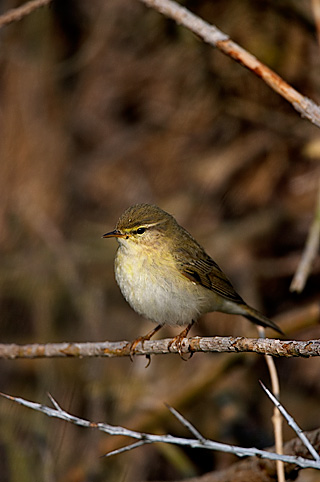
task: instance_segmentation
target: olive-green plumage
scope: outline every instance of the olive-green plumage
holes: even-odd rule
[[[259,325],[272,328],[280,333],[283,333],[275,323],[247,304],[235,290],[229,280],[220,268],[193,237],[170,215],[155,205],[139,204],[127,209],[119,219],[114,231],[108,233],[103,237],[118,237],[119,245],[115,261],[115,272],[117,281],[124,296],[130,304],[137,312],[159,324],[180,325],[191,325],[201,314],[212,311],[239,314]]]

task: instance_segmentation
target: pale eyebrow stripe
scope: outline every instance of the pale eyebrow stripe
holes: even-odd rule
[[[168,220],[164,219],[153,223],[144,223],[138,224],[132,228],[128,228],[124,229],[125,232],[130,231],[132,231],[132,229],[136,230],[140,228],[144,228],[146,229],[157,226],[163,224]]]
[[[156,222],[152,223],[142,224],[141,227],[149,228],[152,227],[156,226],[160,224],[162,224],[168,220],[163,220]]]

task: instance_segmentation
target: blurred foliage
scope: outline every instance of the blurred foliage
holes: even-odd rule
[[[228,274],[243,297],[270,317],[292,312],[319,299],[320,264],[319,257],[302,295],[291,295],[288,288],[300,257],[314,212],[320,168],[319,132],[258,78],[161,15],[132,0],[58,1],[1,30],[0,73],[0,193],[0,274],[1,342],[10,343],[133,339],[151,329],[151,323],[138,317],[123,300],[113,276],[114,241],[100,239],[103,233],[112,229],[123,210],[136,202],[153,202],[172,213],[203,245]],[[206,437],[241,445],[264,447],[273,444],[271,421],[272,406],[259,387],[258,378],[270,383],[263,358],[256,355],[196,355],[186,363],[176,356],[154,357],[148,370],[144,360],[26,360],[1,362],[0,391],[47,404],[46,392],[50,392],[64,409],[88,419],[122,425],[135,429],[189,436],[164,408],[163,401],[181,411]],[[235,460],[230,455],[172,447],[150,446],[105,460],[98,457],[126,442],[52,420],[3,400],[0,404],[0,477],[2,482],[53,482],[173,480],[225,467]],[[183,4],[220,28],[303,93],[319,103],[320,58],[310,1],[189,1]],[[304,430],[319,427],[319,360],[277,360],[282,386],[282,402]],[[245,319],[210,313],[192,330],[192,335],[257,335]],[[287,331],[290,339],[320,338],[320,326],[305,326],[298,332]],[[312,471],[298,477],[299,482],[318,480]],[[159,336],[174,336],[178,330],[166,327]],[[2,12],[17,5],[9,0],[1,3]],[[285,428],[286,441],[294,434]]]

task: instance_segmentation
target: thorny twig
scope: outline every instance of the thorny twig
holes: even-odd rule
[[[314,448],[304,433],[301,429],[297,424],[293,418],[286,410],[276,397],[272,394],[264,384],[260,380],[260,383],[263,389],[275,406],[283,416],[286,420],[289,426],[295,431],[297,435],[309,451],[315,460],[319,462],[320,460],[320,456]]]
[[[0,395],[19,404],[43,413],[48,416],[61,419],[86,428],[94,428],[111,435],[119,435],[129,437],[139,441],[108,453],[106,457],[124,452],[146,444],[161,442],[194,448],[199,448],[216,451],[221,451],[233,454],[239,457],[252,456],[257,456],[265,459],[274,460],[281,460],[286,463],[294,464],[302,468],[314,468],[320,470],[320,462],[318,461],[290,455],[281,455],[271,452],[254,448],[245,448],[217,442],[203,438],[195,428],[192,433],[199,434],[195,439],[180,438],[169,435],[158,435],[138,432],[119,426],[115,426],[104,423],[96,423],[74,416],[63,410],[51,396],[50,397],[54,405],[54,409],[50,407],[1,393]],[[190,429],[192,425],[187,420],[184,424]],[[178,418],[180,421],[184,418],[180,413]],[[171,412],[176,416],[177,412],[172,409]]]

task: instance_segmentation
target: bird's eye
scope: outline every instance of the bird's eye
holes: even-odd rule
[[[138,233],[136,234],[143,234],[145,232],[146,228],[140,227],[142,228],[138,228],[136,232]]]

